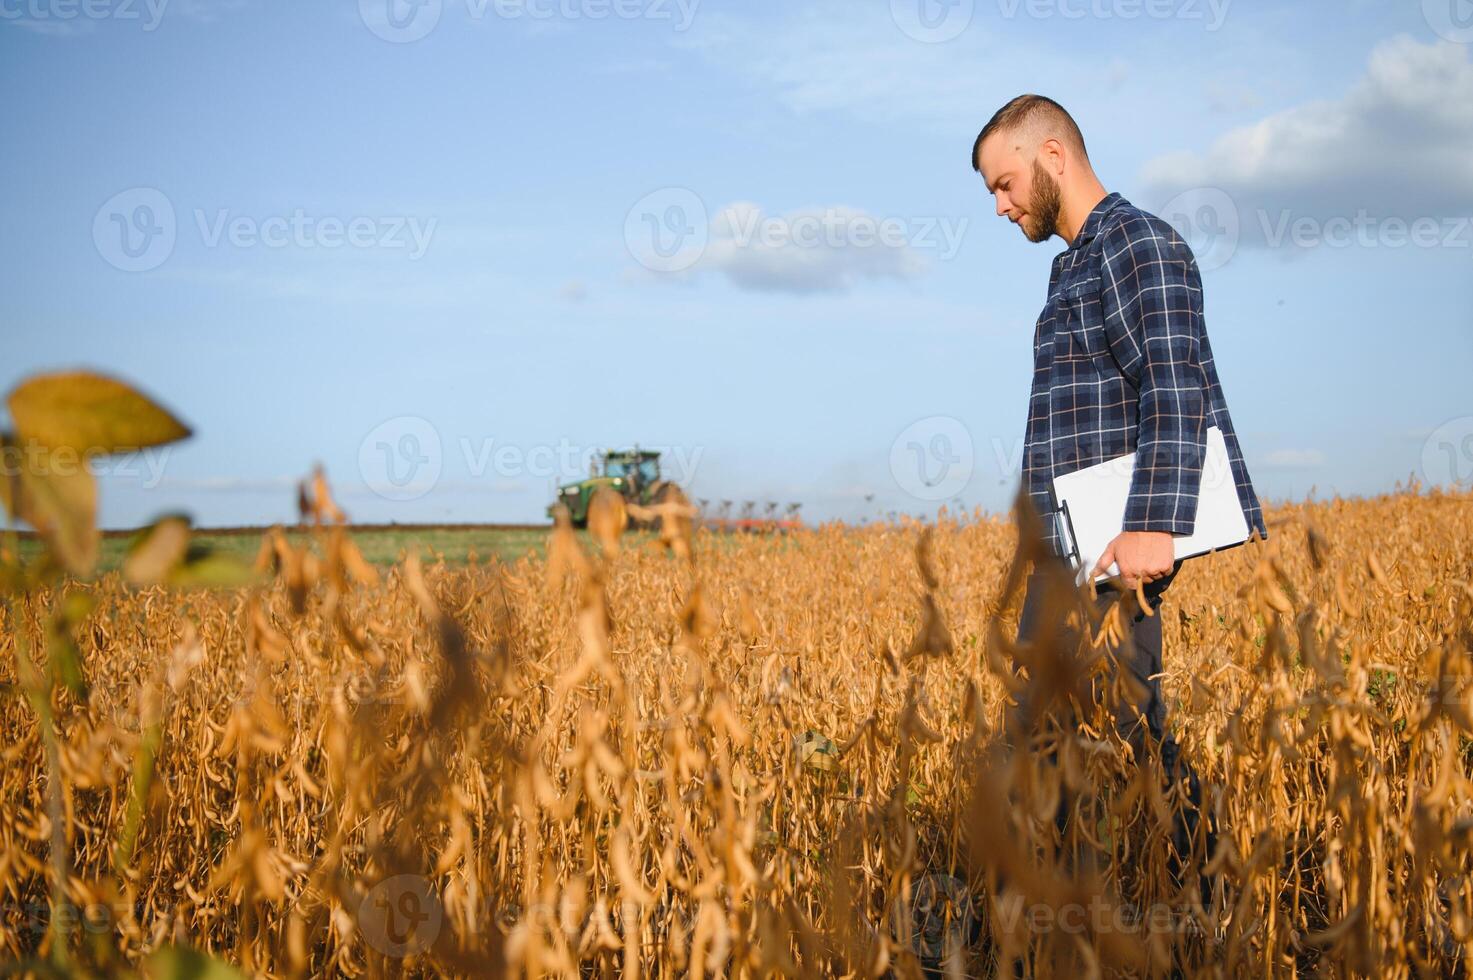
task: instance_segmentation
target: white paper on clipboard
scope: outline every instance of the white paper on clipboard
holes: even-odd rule
[[[1053,482],[1056,511],[1054,515],[1065,552],[1070,555],[1080,583],[1114,538],[1121,533],[1136,460],[1134,452],[1056,477]],[[1217,426],[1208,428],[1203,469],[1193,534],[1174,536],[1174,555],[1179,560],[1245,542],[1250,534],[1232,473],[1223,435]],[[1095,576],[1096,584],[1118,573],[1118,567],[1111,563],[1108,575]]]

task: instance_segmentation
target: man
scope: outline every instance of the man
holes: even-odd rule
[[[1053,262],[1047,300],[1035,328],[1033,381],[1025,436],[1024,490],[1044,522],[1046,551],[1057,557],[1050,568],[1035,567],[1027,582],[1018,640],[1025,643],[1039,633],[1046,581],[1063,564],[1061,542],[1051,517],[1053,477],[1133,451],[1137,460],[1122,530],[1098,561],[1096,574],[1115,564],[1125,588],[1140,590],[1153,612],[1180,565],[1174,560],[1173,536],[1192,533],[1209,426],[1222,429],[1236,487],[1250,529],[1267,538],[1261,510],[1247,473],[1216,372],[1204,324],[1201,282],[1192,251],[1170,225],[1105,189],[1093,172],[1079,128],[1062,106],[1039,95],[1021,95],[997,111],[975,140],[970,161],[996,199],[996,213],[1014,222],[1031,242],[1042,243],[1057,235],[1069,246]],[[1122,686],[1142,693],[1138,702],[1117,713],[1117,723],[1140,751],[1141,720],[1161,746],[1168,772],[1175,772],[1175,745],[1167,734],[1160,690],[1161,628],[1159,615],[1149,615],[1136,604],[1129,636],[1113,655],[1140,683]],[[1098,600],[1103,607],[1120,598],[1113,584],[1100,588]]]

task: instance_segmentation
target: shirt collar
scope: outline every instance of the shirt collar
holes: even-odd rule
[[[1097,234],[1107,215],[1115,208],[1126,201],[1118,192],[1110,192],[1092,209],[1076,237],[1069,247],[1070,251],[1079,248],[1089,243]]]

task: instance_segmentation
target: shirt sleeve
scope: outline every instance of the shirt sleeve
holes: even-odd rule
[[[1147,221],[1126,220],[1104,231],[1101,291],[1105,333],[1113,355],[1139,395],[1136,463],[1122,530],[1189,534],[1193,531],[1206,444],[1207,381],[1201,363],[1201,287],[1197,266],[1188,246],[1168,228],[1160,230]]]

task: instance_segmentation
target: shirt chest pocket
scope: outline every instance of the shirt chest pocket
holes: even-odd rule
[[[1062,360],[1091,360],[1111,356],[1103,320],[1103,310],[1098,279],[1084,283],[1072,284],[1061,289],[1056,298],[1059,330],[1056,335],[1055,358]]]

